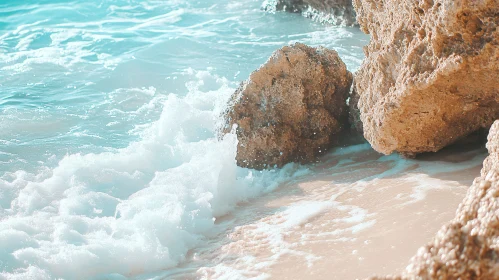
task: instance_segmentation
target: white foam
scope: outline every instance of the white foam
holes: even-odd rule
[[[282,182],[300,170],[295,165],[289,165],[281,170],[260,172],[238,168],[235,163],[237,140],[234,134],[229,134],[220,141],[215,138],[215,129],[224,103],[234,89],[224,80],[204,72],[197,75],[200,80],[197,85],[218,85],[217,89],[204,92],[192,85],[188,94],[182,98],[170,94],[163,102],[163,111],[159,119],[140,131],[141,140],[116,151],[97,154],[70,154],[63,158],[55,168],[44,170],[38,174],[13,173],[0,179],[0,202],[7,207],[0,215],[0,244],[3,251],[0,255],[1,277],[16,279],[38,274],[40,278],[73,278],[75,274],[82,278],[101,277],[127,277],[143,273],[167,269],[177,265],[184,260],[188,251],[216,232],[215,219],[229,212],[241,202],[274,189]],[[155,98],[153,88],[136,90],[138,94]]]

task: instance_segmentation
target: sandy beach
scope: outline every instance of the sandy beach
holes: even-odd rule
[[[383,156],[370,149],[369,145],[364,144],[338,150],[326,157],[325,162],[311,167],[311,175],[305,175],[282,186],[275,192],[244,204],[236,212],[217,220],[218,226],[227,228],[224,234],[214,237],[208,246],[191,252],[189,266],[180,268],[174,273],[163,274],[157,278],[192,279],[233,279],[239,277],[246,277],[258,279],[363,279],[377,274],[383,275],[401,272],[420,246],[430,241],[440,227],[453,217],[469,186],[479,172],[486,154],[485,149],[479,145],[451,147],[435,154],[426,154],[414,159],[403,159],[396,155]]]

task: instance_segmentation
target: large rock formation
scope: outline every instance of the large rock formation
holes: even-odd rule
[[[496,121],[490,130],[487,147],[490,154],[485,161],[480,177],[475,180],[457,211],[455,218],[438,232],[436,238],[428,245],[420,249],[407,268],[403,276],[382,278],[386,279],[499,279],[499,121]]]
[[[305,16],[317,21],[324,23],[328,23],[336,25],[356,25],[356,15],[352,4],[352,0],[268,0],[264,2],[263,8],[270,11],[281,10],[294,13],[301,13]]]
[[[356,76],[356,88],[360,96],[359,106],[364,129],[364,135],[377,151],[387,154],[397,151],[409,155],[431,151],[436,151],[481,128],[490,126],[495,119],[499,118],[499,88],[497,84],[499,77],[499,0],[354,0],[359,24],[364,32],[371,34],[371,42],[365,50],[366,58]]]
[[[314,160],[337,142],[339,134],[347,124],[348,110],[346,103],[352,81],[352,75],[338,56],[337,52],[320,47],[314,48],[298,43],[291,46],[286,46],[275,52],[261,68],[251,74],[249,79],[241,84],[233,96],[225,116],[226,123],[224,133],[228,132],[237,124],[238,147],[237,160],[239,166],[261,169],[268,167],[281,166],[290,162],[308,163]]]

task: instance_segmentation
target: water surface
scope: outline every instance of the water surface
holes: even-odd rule
[[[54,0],[20,1],[8,0],[0,2],[0,279],[119,279],[153,274],[174,269],[188,260],[189,252],[204,245],[221,232],[215,220],[234,210],[239,203],[269,192],[312,171],[306,166],[288,165],[284,169],[260,172],[239,168],[235,166],[236,140],[232,134],[219,141],[215,138],[215,130],[226,101],[240,82],[261,65],[279,47],[297,41],[316,46],[335,48],[351,70],[356,70],[363,57],[362,48],[368,38],[355,28],[326,27],[293,14],[266,14],[260,10],[260,1],[207,0],[203,1],[124,1],[60,1]]]

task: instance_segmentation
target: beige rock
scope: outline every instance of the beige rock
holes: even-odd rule
[[[407,268],[403,276],[382,278],[377,279],[499,279],[499,121],[496,121],[490,130],[487,147],[490,154],[485,161],[480,177],[476,179],[456,212],[456,217],[439,231],[433,242],[420,249]]]
[[[354,0],[359,24],[364,32],[371,34],[371,43],[365,48],[366,58],[356,76],[356,88],[360,96],[359,106],[364,129],[364,135],[376,150],[385,154],[389,154],[395,151],[408,155],[431,151],[436,151],[481,128],[490,126],[495,119],[499,118],[499,88],[497,84],[499,77],[499,0]]]
[[[346,125],[348,116],[346,102],[353,77],[335,51],[322,48],[314,48],[298,43],[291,46],[286,46],[275,52],[261,68],[251,74],[248,80],[242,83],[239,89],[234,94],[224,117],[226,121],[224,133],[229,132],[234,124],[238,124],[237,135],[239,140],[237,158],[238,165],[258,169],[283,165],[290,162],[310,163],[338,141],[338,136]]]

